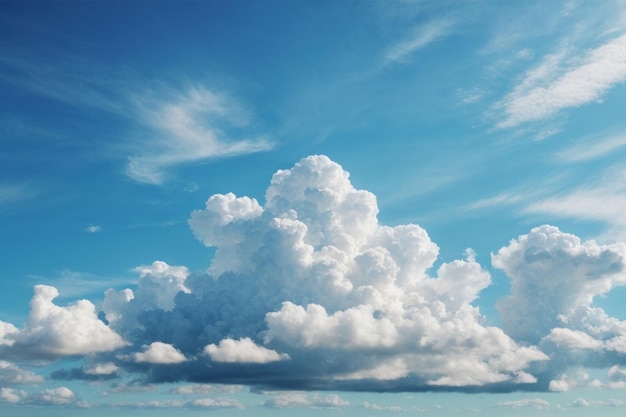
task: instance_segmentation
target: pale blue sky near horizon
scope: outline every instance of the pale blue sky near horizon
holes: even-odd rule
[[[622,1],[302,1],[0,2],[0,251],[4,254],[0,283],[0,410],[18,416],[58,413],[92,416],[214,413],[218,415],[426,415],[622,415],[626,406],[626,215],[626,3]]]

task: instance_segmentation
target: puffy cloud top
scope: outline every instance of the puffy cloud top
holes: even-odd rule
[[[95,305],[87,300],[80,300],[66,307],[56,306],[52,301],[60,294],[54,287],[43,285],[36,285],[35,293],[30,303],[31,310],[26,324],[23,329],[17,332],[10,328],[9,335],[11,342],[11,353],[18,356],[44,357],[49,358],[73,355],[80,355],[111,351],[127,345],[124,340],[97,317]]]
[[[626,283],[626,275],[624,271],[626,252],[626,244],[600,245],[593,241],[583,242],[576,236],[562,232],[554,226],[542,226],[532,229],[530,233],[521,236],[492,256],[493,265],[503,270],[511,280],[511,295],[502,299],[498,304],[505,330],[515,338],[534,343],[549,333],[552,328],[559,327],[560,318],[576,308],[590,305],[594,297],[606,293],[615,287]]]
[[[156,364],[175,364],[187,361],[184,355],[170,344],[159,342],[152,342],[149,346],[145,346],[145,352],[135,353],[134,358],[136,362],[144,362]]]

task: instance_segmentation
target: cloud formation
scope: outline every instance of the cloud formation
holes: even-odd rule
[[[183,362],[187,360],[183,354],[180,351],[169,344],[160,342],[153,342],[148,346],[144,346],[144,352],[135,353],[134,356],[135,361],[139,363],[143,362],[155,364],[175,364]]]
[[[280,354],[275,351],[256,344],[249,338],[243,338],[236,340],[227,338],[220,341],[218,345],[210,344],[205,347],[204,351],[214,362],[239,363],[256,363],[261,364],[290,359],[288,354]]]
[[[438,247],[418,225],[383,226],[378,223],[375,195],[352,187],[348,173],[325,156],[312,156],[302,160],[291,169],[277,171],[268,187],[264,206],[254,199],[230,194],[210,196],[204,209],[192,212],[189,224],[196,237],[207,246],[216,246],[216,252],[207,274],[189,274],[186,269],[159,262],[143,269],[137,291],[108,291],[103,306],[109,325],[134,344],[166,343],[194,362],[151,373],[156,380],[175,378],[210,382],[229,377],[234,381],[281,386],[287,377],[299,376],[289,385],[340,387],[400,387],[418,389],[527,383],[536,381],[526,370],[534,362],[548,359],[537,348],[518,345],[500,329],[483,325],[479,310],[471,304],[490,282],[489,274],[478,265],[472,256],[440,265],[433,277],[427,273],[437,259]]]
[[[591,305],[594,297],[608,292],[614,287],[626,284],[625,266],[626,248],[625,244],[599,245],[593,241],[583,242],[576,236],[562,232],[554,226],[543,226],[532,229],[530,233],[518,238],[492,256],[492,262],[495,267],[503,270],[511,281],[511,295],[503,298],[497,303],[505,331],[516,339],[534,344],[553,330],[551,337],[558,340],[567,340],[571,343],[580,344],[586,342],[580,334],[555,330],[563,321],[563,316],[578,308]]]
[[[93,354],[92,353],[113,351],[126,345],[124,340],[97,317],[96,306],[87,300],[80,300],[66,307],[56,306],[53,301],[59,294],[55,288],[47,285],[37,285],[30,305],[31,309],[28,320],[23,328],[18,331],[10,324],[3,323],[0,329],[4,334],[1,339],[7,347],[3,350],[11,355],[19,357],[50,358],[56,358],[64,356]]]
[[[166,170],[174,166],[206,159],[247,154],[267,150],[273,146],[269,140],[262,136],[251,136],[244,128],[248,125],[248,116],[243,108],[227,96],[201,87],[189,88],[185,93],[168,101],[147,102],[139,100],[140,118],[149,129],[150,140],[142,140],[137,153],[129,158],[126,168],[127,175],[139,182],[153,184],[160,184],[164,181]],[[243,137],[232,137],[239,134]]]
[[[140,277],[135,289],[107,290],[98,315],[94,304],[84,299],[62,307],[52,303],[58,292],[50,286],[36,286],[28,321],[22,329],[0,321],[0,351],[22,359],[51,359],[69,356],[87,356],[83,367],[53,373],[53,379],[109,380],[125,373],[139,376],[142,384],[179,381],[196,382],[178,393],[195,395],[212,392],[212,383],[244,384],[275,389],[402,390],[564,390],[581,385],[603,384],[583,378],[577,370],[586,365],[609,369],[607,386],[623,384],[623,356],[626,352],[626,323],[611,317],[593,304],[594,298],[626,283],[624,272],[626,244],[599,245],[546,225],[532,229],[492,255],[493,266],[502,270],[511,281],[510,294],[498,301],[503,327],[488,326],[475,301],[491,281],[490,275],[476,260],[472,249],[465,252],[465,258],[436,264],[439,250],[422,227],[412,224],[386,226],[379,223],[376,197],[367,191],[354,188],[346,171],[325,156],[304,157],[290,169],[276,171],[266,191],[264,205],[253,198],[220,193],[209,197],[203,209],[190,213],[189,226],[200,243],[217,248],[206,272],[195,272],[160,261],[135,268]],[[314,398],[298,394],[280,394],[266,406],[342,406],[339,398]],[[34,383],[38,377],[7,362],[0,374],[9,384]],[[199,400],[153,404],[149,406],[227,407],[227,402]],[[18,390],[3,392],[4,398],[21,398]]]
[[[626,80],[626,35],[621,35],[610,40],[590,51],[581,59],[572,57],[569,50],[565,48],[546,56],[538,66],[527,72],[523,80],[506,96],[495,107],[502,112],[503,119],[496,126],[500,128],[511,128],[527,122],[543,120],[569,108],[577,107],[600,99],[605,92],[614,86]]]
[[[387,64],[397,62],[404,62],[408,60],[409,56],[415,52],[444,37],[449,35],[451,29],[454,25],[453,21],[446,19],[441,19],[428,22],[415,28],[409,37],[402,41],[391,46],[386,52],[384,58],[384,63]]]

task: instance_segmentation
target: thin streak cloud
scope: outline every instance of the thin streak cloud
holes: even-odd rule
[[[406,62],[414,52],[425,47],[434,42],[449,35],[454,25],[453,20],[435,20],[426,23],[415,28],[412,34],[402,41],[391,46],[386,52],[384,58],[384,63],[387,64],[399,62]]]
[[[249,137],[245,128],[249,122],[249,115],[239,104],[225,95],[216,93],[203,87],[188,89],[186,93],[171,100],[158,101],[156,105],[139,101],[140,115],[148,129],[146,137],[138,141],[136,154],[128,158],[126,173],[129,177],[138,182],[158,185],[164,182],[167,170],[178,165],[208,159],[254,153],[271,149],[273,145],[269,139],[262,135]],[[233,130],[238,132],[244,138],[233,138]]]
[[[595,101],[599,101],[607,90],[626,80],[626,34],[613,39],[590,51],[581,61],[571,58],[570,51],[566,48],[545,57],[539,66],[528,72],[523,80],[500,102],[496,104],[496,109],[502,112],[502,120],[495,125],[499,128],[511,128],[527,122],[541,121],[555,115],[563,110],[580,106]]]

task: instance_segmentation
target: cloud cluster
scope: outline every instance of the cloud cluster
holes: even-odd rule
[[[192,212],[188,223],[200,243],[217,248],[207,272],[191,273],[186,267],[157,262],[136,269],[140,276],[135,289],[107,290],[98,315],[95,306],[85,299],[62,307],[52,303],[58,292],[49,286],[36,286],[29,319],[22,329],[0,322],[0,351],[24,359],[51,359],[68,356],[89,355],[83,368],[55,373],[52,378],[98,380],[115,378],[123,372],[141,376],[143,384],[167,381],[244,384],[280,389],[400,390],[509,390],[514,389],[561,390],[590,382],[569,371],[585,366],[606,367],[612,385],[620,384],[626,350],[626,323],[611,317],[593,304],[593,299],[626,282],[624,271],[626,244],[601,245],[579,239],[552,226],[534,228],[491,255],[493,266],[502,270],[511,281],[511,294],[498,302],[503,328],[488,326],[474,302],[491,281],[490,274],[478,264],[471,249],[463,258],[435,265],[439,250],[423,228],[412,224],[389,226],[378,224],[376,196],[352,186],[347,172],[325,156],[310,156],[286,170],[276,171],[266,192],[264,205],[252,198],[218,194],[208,198],[204,209]],[[313,398],[289,394],[267,402],[266,406],[342,406],[340,398]],[[39,378],[7,362],[0,370],[0,377],[12,383]],[[192,385],[186,388],[190,394],[209,392],[211,385]],[[202,400],[192,407],[222,407],[228,405]],[[19,398],[18,390],[2,392],[5,398]]]
[[[192,212],[189,224],[195,236],[207,246],[216,246],[215,256],[206,274],[190,274],[186,269],[159,262],[140,269],[141,276],[137,290],[108,291],[102,307],[110,327],[136,346],[144,346],[142,351],[127,355],[126,368],[138,362],[169,366],[168,373],[155,369],[150,375],[157,380],[180,379],[216,382],[228,377],[231,382],[264,383],[276,386],[289,382],[304,387],[379,387],[413,389],[531,383],[536,379],[525,370],[534,362],[547,360],[547,356],[534,347],[518,345],[500,329],[483,325],[480,310],[471,304],[490,282],[490,276],[470,255],[465,259],[442,264],[433,275],[429,275],[439,251],[424,229],[416,225],[383,226],[378,223],[375,195],[353,187],[346,171],[323,155],[303,159],[291,169],[276,172],[267,191],[264,206],[254,199],[230,194],[210,196],[204,209]],[[162,360],[168,352],[174,360]]]

